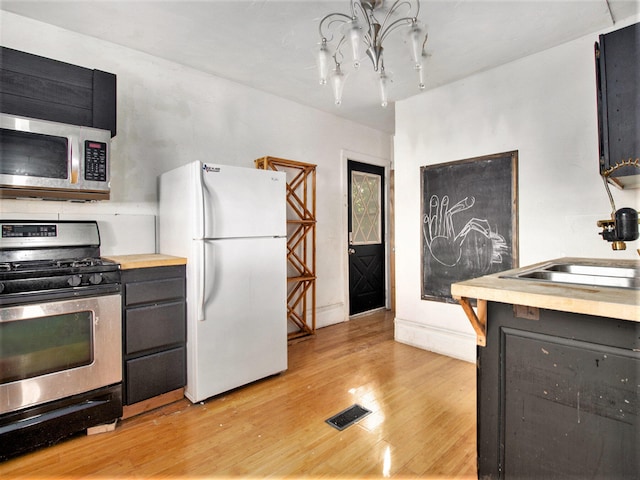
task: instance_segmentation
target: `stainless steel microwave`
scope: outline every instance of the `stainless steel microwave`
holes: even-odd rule
[[[70,200],[108,200],[110,196],[110,144],[111,136],[110,131],[17,116],[0,112],[0,196],[7,198],[29,197],[36,198]]]

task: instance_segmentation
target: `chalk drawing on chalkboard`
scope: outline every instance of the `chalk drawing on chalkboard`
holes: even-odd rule
[[[480,265],[482,269],[481,273],[489,273],[492,263],[502,263],[504,253],[508,252],[509,248],[504,237],[492,229],[487,219],[472,217],[462,228],[459,232],[455,231],[453,217],[456,213],[467,210],[472,209],[475,203],[475,197],[468,196],[449,207],[449,195],[440,196],[432,194],[429,204],[429,212],[423,216],[423,230],[424,240],[433,259],[444,266],[455,267],[460,261],[465,247],[469,256],[475,257],[477,265]],[[477,241],[465,243],[468,233],[476,231],[490,248],[481,248]]]
[[[421,194],[422,286],[421,298],[425,299],[455,303],[451,295],[451,284],[457,282],[514,268],[518,266],[518,246],[517,171],[518,151],[503,153],[425,166],[421,167]]]

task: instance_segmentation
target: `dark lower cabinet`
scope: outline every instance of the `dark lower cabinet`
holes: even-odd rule
[[[478,467],[480,479],[640,479],[640,323],[599,317],[539,309],[539,320],[517,318],[512,305],[489,302],[488,307],[487,347],[478,347]]]
[[[184,369],[185,347],[180,347],[169,350],[131,359],[126,362],[126,381],[127,403],[129,405],[163,394],[185,386],[185,374]]]
[[[124,405],[130,405],[182,388],[186,383],[186,338],[185,265],[122,270],[123,292],[123,349]]]

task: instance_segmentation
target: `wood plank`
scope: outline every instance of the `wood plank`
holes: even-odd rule
[[[123,405],[123,414],[122,418],[123,420],[164,406],[180,400],[184,398],[184,388],[180,388],[170,392],[130,405]]]
[[[289,345],[289,370],[281,374],[196,404],[185,399],[117,423],[116,431],[94,436],[80,436],[0,464],[0,478],[81,478],[237,477],[290,476],[383,478],[386,474],[390,477],[453,478],[476,479],[476,365],[394,342],[394,315],[383,311],[319,330],[305,341]],[[324,420],[355,403],[372,410],[372,414],[341,432],[331,427]]]
[[[462,307],[477,335],[477,345],[482,346],[486,346],[486,329],[487,325],[486,310],[486,300],[480,299],[477,301],[478,309],[477,315],[470,303],[469,299],[462,297],[458,301]]]

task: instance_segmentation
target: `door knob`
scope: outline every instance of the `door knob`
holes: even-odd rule
[[[351,255],[355,253],[356,252],[354,248],[349,248],[348,250],[348,254]]]

